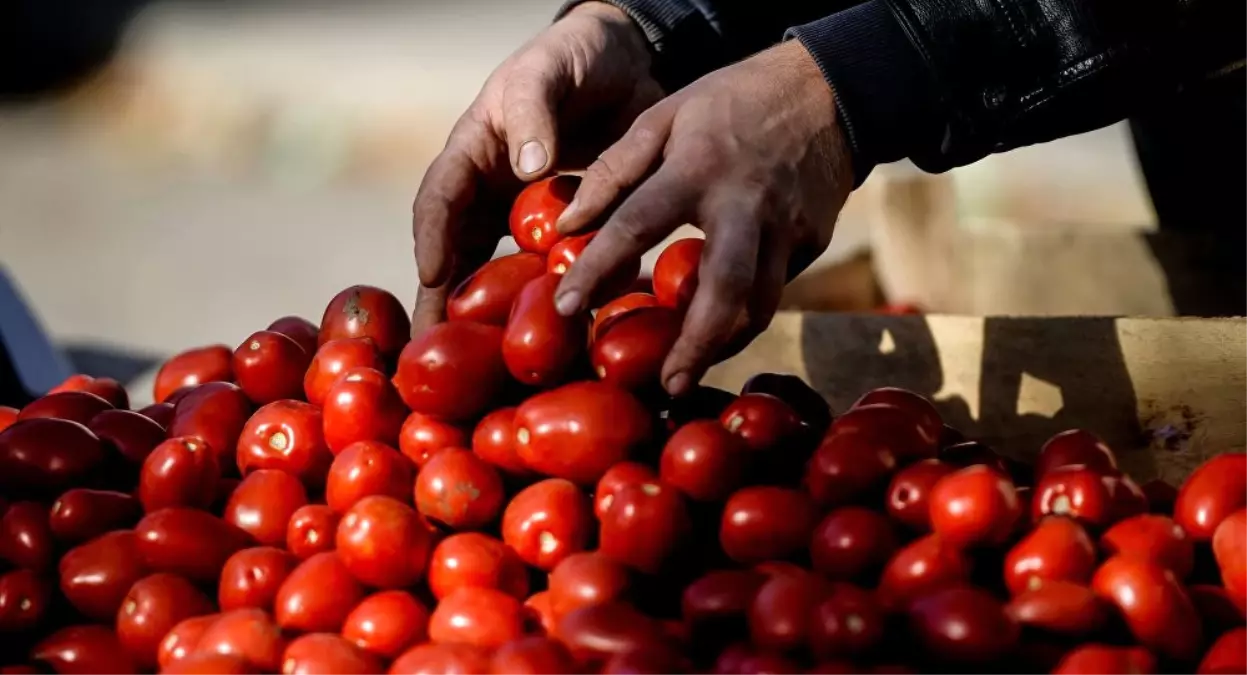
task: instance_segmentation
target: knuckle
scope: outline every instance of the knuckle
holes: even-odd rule
[[[618,175],[612,167],[610,158],[608,159],[606,153],[596,159],[587,167],[584,178],[585,182],[598,187],[603,187],[612,188],[618,184]]]

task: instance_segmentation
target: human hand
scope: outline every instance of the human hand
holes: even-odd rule
[[[662,90],[650,74],[650,52],[644,35],[624,12],[606,3],[590,2],[580,5],[526,44],[494,71],[471,106],[457,122],[444,149],[426,171],[413,205],[413,236],[421,284],[412,321],[413,335],[444,318],[445,300],[456,284],[490,258],[500,238],[507,233],[507,212],[524,183],[549,175],[558,166],[582,166],[626,130],[636,116],[662,97]],[[590,153],[577,160],[573,152]]]
[[[557,224],[560,232],[572,232],[592,223],[618,202],[604,226],[566,274],[556,294],[557,309],[566,316],[582,310],[598,285],[620,266],[642,255],[682,223],[693,222],[706,233],[706,241],[699,267],[699,285],[691,301],[678,339],[663,366],[662,382],[673,396],[688,391],[714,361],[740,348],[764,329],[776,312],[784,284],[811,263],[828,246],[836,218],[852,187],[853,175],[846,144],[838,124],[833,92],[805,47],[794,39],[702,78],[643,113],[622,139],[609,148],[589,167],[575,197]]]

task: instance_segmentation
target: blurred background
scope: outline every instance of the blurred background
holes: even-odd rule
[[[8,97],[0,107],[0,261],[54,342],[68,350],[68,367],[114,377],[145,370],[160,357],[213,341],[232,345],[280,315],[299,314],[317,321],[326,301],[340,289],[359,282],[390,289],[410,307],[416,285],[410,233],[410,200],[425,168],[492,68],[551,19],[559,0],[355,0],[348,2],[272,1],[8,0],[0,20],[0,80]],[[1169,285],[1147,238],[1157,227],[1126,127],[1119,125],[1045,146],[1016,151],[943,176],[926,176],[904,165],[880,168],[847,208],[830,251],[788,291],[787,308],[867,311],[888,303],[911,303],[930,311],[975,314],[1173,314]]]

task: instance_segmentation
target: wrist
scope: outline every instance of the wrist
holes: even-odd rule
[[[643,61],[647,69],[652,59],[651,47],[643,29],[629,14],[616,5],[600,0],[588,0],[574,5],[564,16],[569,17],[581,17],[597,22],[614,41],[630,55]]]

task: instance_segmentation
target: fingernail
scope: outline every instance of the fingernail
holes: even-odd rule
[[[690,379],[687,373],[683,372],[679,372],[668,378],[666,382],[666,388],[669,394],[676,396],[683,394],[689,386]]]
[[[558,313],[564,316],[571,316],[578,310],[581,300],[581,296],[579,292],[575,291],[568,291],[558,296],[555,300],[555,305]]]
[[[576,213],[579,209],[579,202],[574,198],[568,204],[560,215],[556,220],[556,230],[562,233],[566,233],[566,224]]]
[[[531,140],[524,143],[519,150],[518,164],[521,172],[527,175],[531,175],[540,171],[545,167],[548,161],[548,154],[542,143],[536,140]]]

